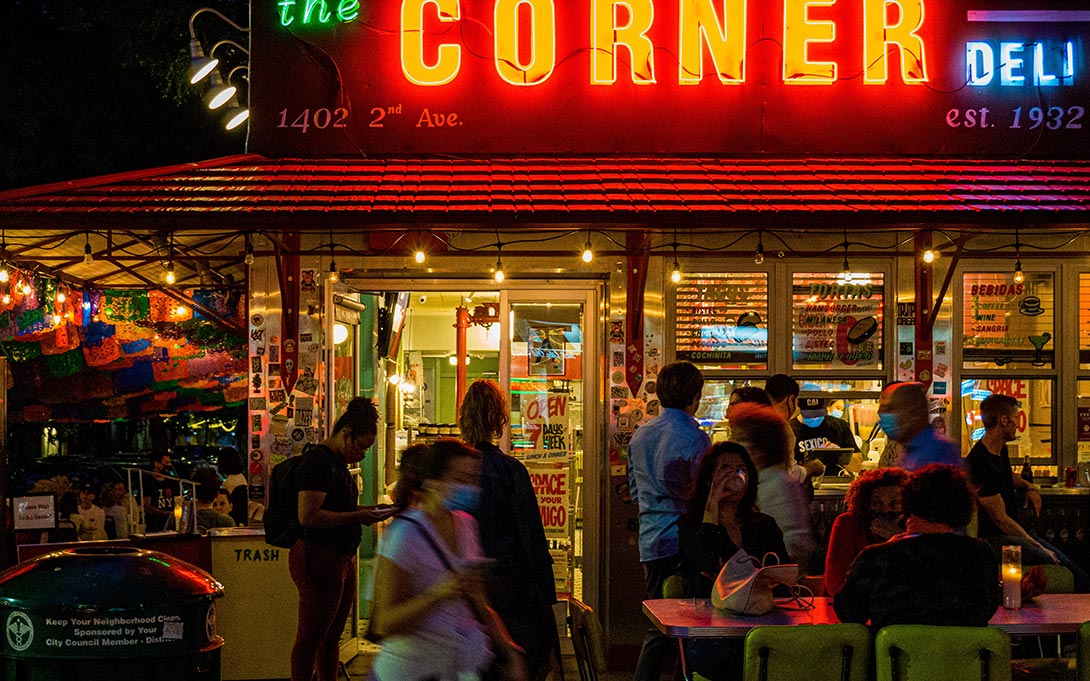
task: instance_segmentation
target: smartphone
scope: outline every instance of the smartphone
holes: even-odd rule
[[[371,513],[379,517],[384,518],[391,516],[398,511],[398,507],[393,504],[380,504],[368,507]]]
[[[483,558],[462,560],[462,564],[463,570],[472,571],[481,575],[487,575],[499,561],[497,559],[484,557]]]

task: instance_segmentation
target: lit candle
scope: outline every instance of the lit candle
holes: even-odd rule
[[[1021,607],[1021,581],[1022,575],[1021,546],[1002,546],[1002,562],[1001,566],[1003,593],[1003,607],[1010,609],[1017,609]]]

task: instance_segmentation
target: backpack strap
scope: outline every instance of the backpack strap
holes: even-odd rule
[[[408,516],[399,514],[395,516],[395,520],[397,519],[404,520],[418,527],[420,532],[448,570],[451,572],[457,572],[449,560],[445,551],[443,551],[426,527],[418,521]]]

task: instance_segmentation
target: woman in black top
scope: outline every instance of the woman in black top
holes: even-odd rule
[[[772,552],[781,563],[788,559],[782,533],[773,518],[759,512],[756,507],[757,489],[757,471],[746,449],[735,442],[720,442],[713,445],[701,460],[687,512],[678,520],[681,561],[680,572],[684,580],[686,596],[707,599],[720,569],[740,548],[758,559]],[[713,681],[741,678],[741,642],[724,640],[691,640],[686,642],[687,658],[692,670]]]
[[[348,471],[349,466],[360,462],[376,439],[378,414],[370,400],[357,396],[334,424],[332,435],[319,444],[306,447],[295,484],[298,494],[298,520],[304,531],[289,552],[289,571],[299,592],[298,627],[291,657],[291,681],[336,681],[339,656],[339,640],[354,600],[358,598],[356,556],[362,533],[361,527],[386,519],[396,508],[358,506],[359,494],[354,477]]]

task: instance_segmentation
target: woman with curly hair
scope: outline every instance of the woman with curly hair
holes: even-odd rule
[[[861,551],[867,546],[885,541],[901,531],[903,522],[901,489],[910,475],[900,468],[882,468],[862,473],[850,486],[845,497],[847,510],[835,519],[831,532],[825,563],[823,589],[828,596],[834,596],[842,589],[852,563]]]

